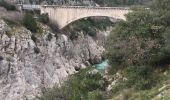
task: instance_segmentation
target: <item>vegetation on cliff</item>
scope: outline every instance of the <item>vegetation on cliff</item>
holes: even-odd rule
[[[111,19],[107,18],[103,18],[99,19],[95,18],[87,18],[85,19],[81,19],[75,22],[70,24],[63,29],[64,33],[70,34],[69,35],[71,40],[77,39],[78,37],[81,33],[81,31],[84,35],[88,35],[94,37],[95,37],[97,32],[100,31],[104,31],[108,28],[106,27],[110,27],[114,25],[114,23],[109,20]]]
[[[35,20],[33,15],[30,13],[26,13],[23,20],[23,24],[26,28],[32,32],[37,32],[38,30],[38,26],[36,20]]]
[[[93,0],[101,6],[126,6],[138,4],[146,4],[150,2],[152,0]]]
[[[50,89],[46,89],[40,98],[39,96],[38,99],[43,100],[105,100],[107,97],[105,90],[105,88],[108,84],[108,82],[103,78],[101,74],[94,69],[92,68],[86,68],[75,74],[69,77],[69,79],[59,87],[58,86],[54,86],[54,87]]]
[[[163,71],[163,72],[167,70],[170,63],[170,28],[170,24],[168,19],[170,18],[169,8],[170,2],[169,0],[155,0],[149,9],[141,6],[135,7],[133,8],[133,12],[129,13],[127,16],[127,20],[125,21],[121,21],[117,22],[114,29],[109,36],[107,52],[107,56],[111,65],[110,73],[112,74],[117,71],[120,70],[122,71],[122,74],[126,76],[128,80],[114,87],[112,91],[115,93],[121,91],[125,89],[129,89],[133,88],[136,92],[137,93],[144,90],[147,91],[152,91],[149,89],[151,89],[159,84],[159,86],[163,82],[163,78],[161,73],[158,73]],[[153,96],[148,96],[146,93],[144,97],[149,97],[150,100]],[[141,96],[137,95],[141,98],[143,97]],[[166,76],[165,74],[164,79]],[[165,83],[168,84],[170,83]]]
[[[106,56],[109,60],[110,65],[109,74],[112,75],[118,72],[122,74],[125,78],[117,84],[114,85],[111,90],[106,92],[106,88],[108,84],[100,75],[100,79],[98,74],[92,77],[88,74],[84,74],[89,71],[84,72],[82,71],[70,77],[66,83],[60,87],[50,89],[43,94],[41,98],[43,100],[51,100],[61,97],[65,99],[74,100],[86,99],[87,100],[104,100],[108,98],[112,98],[114,100],[120,100],[119,95],[123,93],[123,98],[126,98],[128,100],[138,99],[149,100],[156,96],[167,87],[170,83],[168,79],[169,77],[169,72],[168,67],[170,64],[170,20],[169,22],[170,14],[170,0],[155,0],[152,5],[148,8],[142,6],[134,7],[132,12],[127,15],[127,20],[125,21],[122,20],[117,22],[114,29],[110,34],[108,41]],[[82,23],[78,24],[85,32],[83,33],[87,33],[89,27],[92,26],[90,22],[87,24]],[[69,28],[76,30],[80,31],[79,27],[71,28],[75,26],[73,26]],[[99,81],[101,79],[104,83],[101,85]],[[170,98],[168,96],[160,98]],[[163,71],[166,74],[162,74]],[[95,98],[91,99],[91,96]],[[50,97],[52,99],[46,99]],[[160,87],[164,86],[163,89]],[[92,95],[89,94],[92,93]]]
[[[168,0],[159,1],[161,0],[156,0],[155,2],[150,9],[147,9],[143,7],[134,8],[133,12],[128,14],[127,17],[127,21],[120,21],[116,24],[115,28],[111,34],[110,35],[110,39],[108,42],[109,46],[108,51],[108,56],[110,60],[110,62],[117,65],[121,65],[123,67],[127,67],[133,65],[143,65],[158,66],[162,66],[166,65],[170,63],[170,40],[170,27],[169,19],[170,15],[169,12],[169,8],[161,4],[170,4]]]
[[[16,10],[16,7],[14,5],[10,4],[4,0],[1,0],[0,2],[0,6],[4,7],[6,10],[12,10],[12,11]]]

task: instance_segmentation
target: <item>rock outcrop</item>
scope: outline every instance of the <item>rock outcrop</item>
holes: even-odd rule
[[[61,84],[65,80],[67,76],[76,72],[80,69],[84,68],[90,64],[89,60],[93,61],[97,58],[98,61],[102,54],[104,49],[100,40],[101,36],[102,33],[100,33],[100,38],[93,39],[92,37],[88,36],[81,35],[77,40],[71,41],[66,35],[62,34],[58,34],[58,37],[54,36],[49,30],[47,34],[37,38],[37,42],[34,42],[31,36],[32,33],[23,27],[19,26],[14,27],[10,27],[2,20],[0,20],[0,96],[1,100],[31,100],[35,98],[38,94],[42,92],[42,90],[48,87],[52,87],[55,84]],[[49,34],[52,36],[48,39]]]

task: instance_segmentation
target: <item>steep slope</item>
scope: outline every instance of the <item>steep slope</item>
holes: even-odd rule
[[[36,43],[32,40],[31,35],[32,33],[23,27],[21,26],[16,26],[10,27],[2,20],[0,20],[0,98],[3,100],[31,100],[45,88],[53,86],[55,84],[60,84],[64,80],[65,80],[67,76],[74,73],[80,69],[90,65],[89,60],[93,61],[100,60],[102,54],[104,50],[103,46],[97,43],[103,42],[99,39],[106,37],[102,33],[98,33],[96,40],[89,36],[80,35],[77,40],[71,41],[67,36],[63,34],[59,34],[56,38],[51,31],[45,30],[46,35],[39,36]],[[48,40],[47,38],[50,33],[52,37]]]

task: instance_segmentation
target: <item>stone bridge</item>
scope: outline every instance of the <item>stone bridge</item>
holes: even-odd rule
[[[48,13],[50,20],[56,24],[57,24],[60,29],[64,28],[64,27],[73,22],[80,19],[88,17],[99,16],[110,17],[116,19],[121,19],[125,20],[126,19],[125,16],[129,11],[130,13],[130,9],[125,7],[97,7],[81,6],[60,6],[44,5],[43,7],[42,5],[40,9],[41,13]]]

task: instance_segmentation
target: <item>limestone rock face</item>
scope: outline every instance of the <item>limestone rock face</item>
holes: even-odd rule
[[[99,39],[94,39],[89,36],[80,36],[77,40],[71,41],[66,35],[62,34],[58,35],[58,39],[52,33],[48,32],[47,35],[43,35],[42,37],[38,37],[36,44],[31,38],[32,33],[23,27],[19,27],[11,28],[2,20],[0,20],[0,96],[1,100],[33,100],[43,89],[47,87],[51,87],[55,84],[59,85],[66,79],[68,75],[73,74],[79,69],[84,68],[90,64],[89,62],[90,58],[92,61],[95,59],[99,60],[104,50],[103,46],[98,44]],[[50,40],[47,39],[49,33],[53,35]]]

